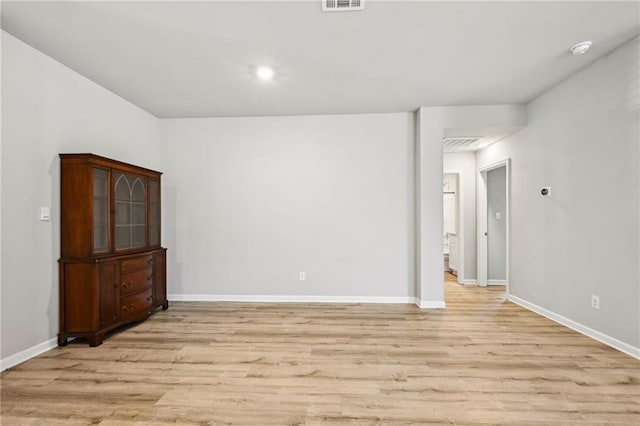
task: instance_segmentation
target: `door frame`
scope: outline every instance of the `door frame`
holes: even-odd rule
[[[445,174],[457,174],[457,186],[456,190],[457,206],[457,226],[458,248],[458,267],[456,280],[459,284],[463,284],[465,279],[464,274],[464,201],[462,185],[463,171],[459,169],[445,169],[443,172],[443,178]]]
[[[505,287],[507,295],[509,295],[510,269],[510,190],[511,158],[506,159],[481,167],[477,169],[477,286],[488,286],[488,240],[487,236],[488,220],[487,181],[486,183],[487,172],[502,167],[506,167],[506,210],[505,214],[506,218],[506,280]]]

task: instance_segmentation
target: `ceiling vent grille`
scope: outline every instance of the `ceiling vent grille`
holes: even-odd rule
[[[363,10],[364,6],[365,0],[322,0],[322,10],[326,12],[341,11],[348,11]]]
[[[474,151],[479,149],[483,147],[482,137],[445,137],[443,140],[443,152],[455,152]]]

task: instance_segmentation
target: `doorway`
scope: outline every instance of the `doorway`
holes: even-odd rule
[[[478,170],[478,282],[478,286],[497,285],[504,285],[508,294],[509,270],[509,199],[510,161],[508,159]]]
[[[458,175],[453,173],[446,173],[443,177],[443,220],[444,242],[443,246],[444,258],[444,270],[450,272],[454,275],[458,275],[458,263],[457,208],[457,199]]]
[[[461,171],[447,171],[443,175],[443,238],[444,268],[445,273],[452,274],[449,279],[454,279],[460,283],[464,276],[464,250],[463,227],[462,217],[463,211],[463,206],[461,190]]]

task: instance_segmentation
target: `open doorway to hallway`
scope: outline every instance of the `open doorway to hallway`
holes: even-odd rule
[[[478,286],[497,285],[504,286],[508,293],[509,269],[509,186],[510,164],[509,159],[478,170],[478,240]]]
[[[458,224],[459,208],[459,173],[445,173],[443,176],[443,249],[444,259],[444,271],[457,277],[460,266],[459,245],[459,228]]]
[[[487,199],[487,285],[505,285],[507,269],[506,266],[506,252],[507,248],[506,227],[507,212],[506,203],[506,165],[486,172]]]

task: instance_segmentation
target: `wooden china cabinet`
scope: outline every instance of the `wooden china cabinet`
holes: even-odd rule
[[[160,230],[160,181],[161,173],[91,154],[60,154],[61,164],[61,257],[59,261],[60,285],[60,330],[57,344],[65,346],[69,337],[87,338],[91,347],[100,345],[106,333],[128,323],[145,319],[158,307],[169,308],[166,294],[166,249],[161,247]]]

